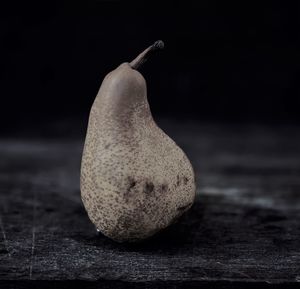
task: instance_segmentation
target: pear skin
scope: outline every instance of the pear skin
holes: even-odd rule
[[[196,188],[194,171],[190,162],[180,147],[166,134],[159,128],[153,119],[147,98],[146,82],[141,73],[136,70],[147,58],[154,51],[163,47],[162,41],[157,41],[130,63],[123,63],[105,77],[91,109],[82,159],[80,184],[82,201],[90,219],[98,230],[108,237],[118,242],[132,242],[147,238],[170,225],[192,206],[194,201]]]

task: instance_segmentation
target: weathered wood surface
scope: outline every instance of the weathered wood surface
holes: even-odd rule
[[[2,137],[0,142],[0,286],[7,288],[13,284],[31,287],[39,280],[57,281],[62,280],[77,280],[102,282],[103,287],[113,284],[117,287],[124,282],[134,288],[140,284],[147,287],[154,285],[158,288],[167,284],[174,287],[187,283],[191,286],[218,284],[222,287],[259,282],[266,285],[276,283],[300,284],[300,216],[300,127],[234,126],[198,125],[191,123],[182,124],[165,121],[160,124],[187,153],[195,168],[198,186],[196,204],[178,223],[146,242],[132,245],[118,244],[101,235],[97,237],[80,200],[79,179],[80,161],[84,138],[82,127],[77,137],[24,137]],[[91,289],[93,283],[88,282]]]

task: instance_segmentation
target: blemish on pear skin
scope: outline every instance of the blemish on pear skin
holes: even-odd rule
[[[176,186],[179,186],[180,184],[180,176],[178,174],[177,177]]]
[[[128,190],[131,190],[134,186],[135,188],[136,182],[132,177],[131,177],[128,178],[129,182]]]
[[[183,180],[184,184],[186,185],[187,184],[189,179],[185,176],[184,175]]]
[[[111,144],[106,144],[104,148],[107,149],[109,148]]]
[[[166,184],[162,184],[161,187],[161,191],[163,192],[167,191],[168,187],[168,185]]]
[[[128,177],[128,184],[126,190],[124,194],[124,201],[127,203],[129,201],[132,191],[136,185],[136,182],[134,178],[130,177]]]
[[[154,188],[154,184],[151,182],[146,182],[144,189],[144,193],[147,194],[149,194],[153,192]]]

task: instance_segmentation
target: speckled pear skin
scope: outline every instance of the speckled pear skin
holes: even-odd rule
[[[172,223],[191,207],[195,198],[195,178],[192,166],[184,152],[178,147],[174,141],[161,130],[153,120],[147,98],[146,83],[144,77],[127,63],[123,63],[105,77],[91,109],[81,165],[81,195],[83,203],[90,219],[98,230],[108,237],[118,242],[131,242],[141,240],[149,237]]]

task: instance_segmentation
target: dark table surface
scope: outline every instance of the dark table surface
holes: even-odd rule
[[[97,236],[81,202],[79,184],[80,162],[84,139],[84,127],[63,130],[59,124],[48,134],[44,130],[37,134],[24,132],[0,138],[0,288],[39,288],[42,281],[45,287],[67,288],[77,285],[93,288],[107,288],[112,285],[117,288],[127,285],[133,288],[191,287],[238,288],[242,285],[250,287],[275,285],[300,286],[300,216],[300,131],[298,126],[234,125],[211,125],[163,120],[158,122],[162,127],[186,152],[195,168],[197,183],[197,195],[196,202],[190,211],[183,216],[179,222],[147,241],[137,244],[117,244],[101,235]]]

